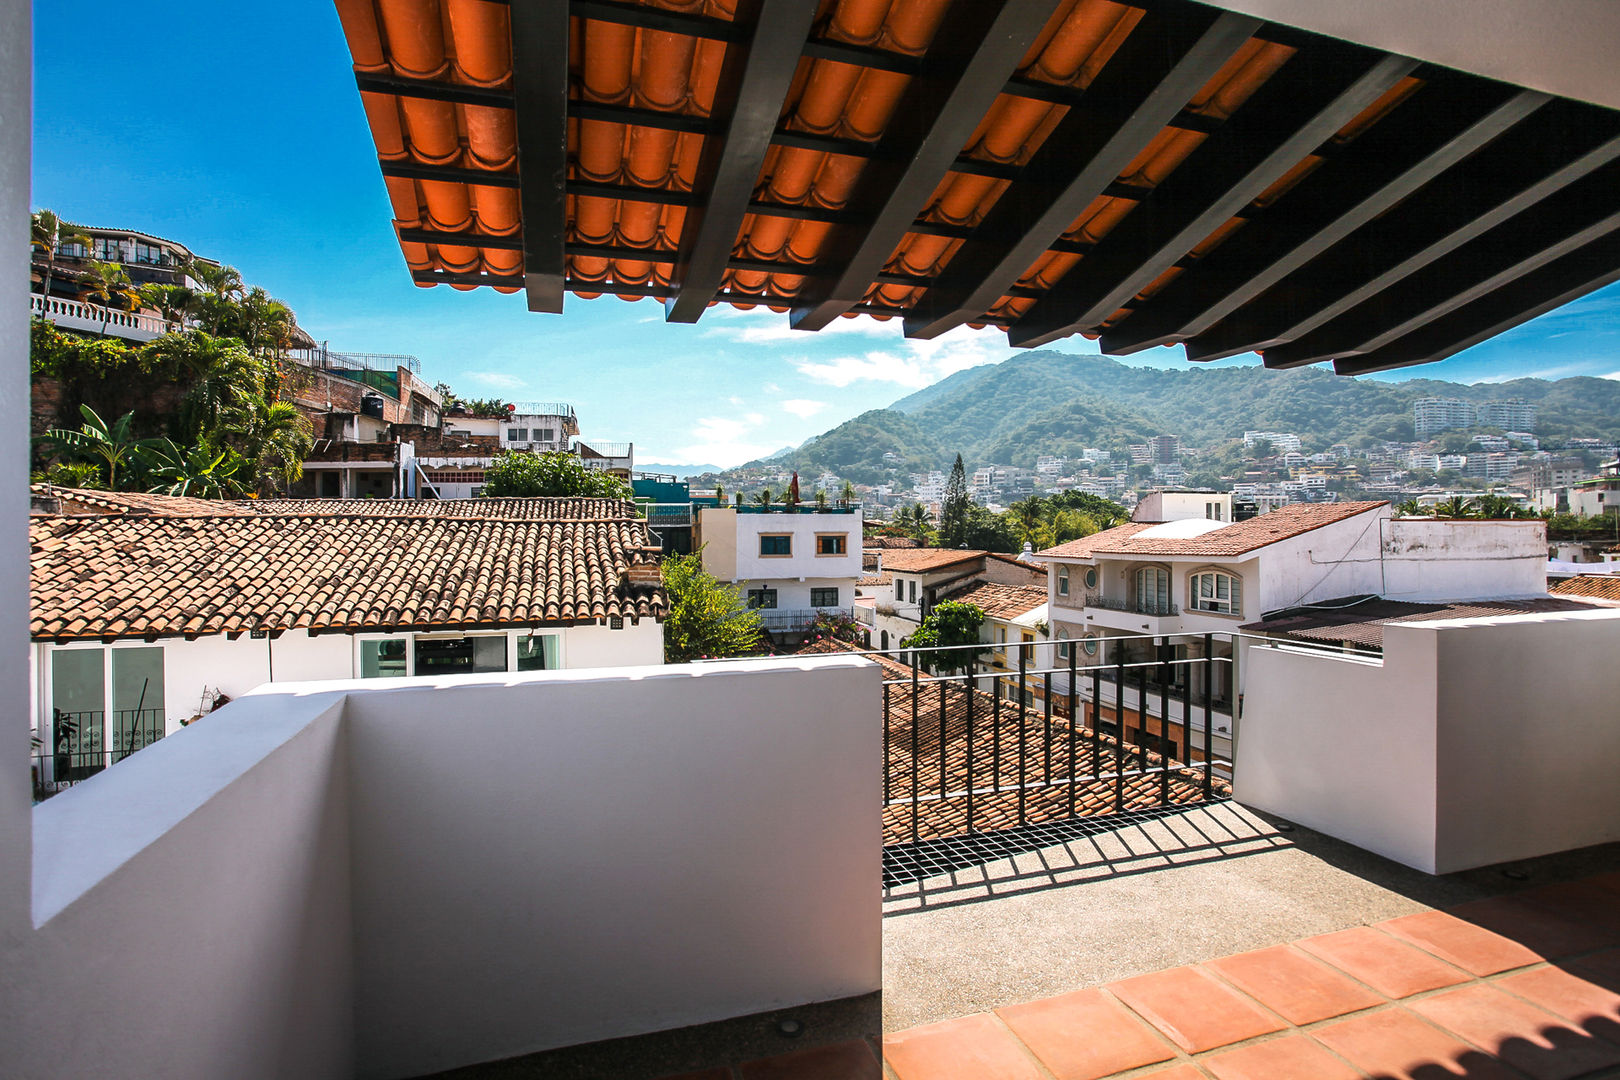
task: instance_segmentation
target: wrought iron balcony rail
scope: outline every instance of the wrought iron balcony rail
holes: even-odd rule
[[[163,709],[114,710],[113,712],[54,710],[48,730],[36,733],[32,759],[33,798],[39,802],[103,770],[163,737],[166,725]]]
[[[1085,599],[1085,605],[1103,609],[1152,616],[1174,616],[1180,613],[1178,607],[1172,602],[1137,598],[1128,599],[1099,596],[1092,596]]]

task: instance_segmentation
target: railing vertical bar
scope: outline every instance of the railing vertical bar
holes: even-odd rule
[[[964,691],[966,702],[966,742],[965,755],[966,771],[965,786],[967,791],[966,820],[966,830],[969,835],[974,834],[974,790],[976,786],[974,775],[974,699],[972,662],[970,658],[967,673],[964,678]]]
[[[1123,647],[1116,652],[1116,699],[1114,712],[1116,721],[1115,746],[1115,812],[1122,812],[1124,808],[1124,775],[1126,767],[1125,754],[1125,737],[1124,706],[1126,678]]]
[[[1001,735],[1000,709],[1001,705],[1001,684],[999,678],[993,675],[991,679],[992,691],[992,788],[994,793],[1000,793]]]
[[[1044,783],[1050,785],[1052,781],[1052,708],[1051,675],[1049,673],[1043,677],[1043,731]],[[1032,643],[1029,647],[1032,653],[1035,647]],[[1042,667],[1037,656],[1037,667]]]
[[[891,726],[890,683],[886,681],[882,685],[884,765],[883,774],[884,791],[883,795],[885,807],[890,802],[892,792],[891,764],[892,760],[891,743]]]
[[[1160,806],[1167,806],[1170,801],[1170,773],[1169,768],[1172,760],[1170,748],[1169,682],[1173,669],[1164,655],[1161,655],[1160,684],[1160,755],[1161,759],[1160,786]],[[1174,648],[1168,644],[1164,647],[1168,650]]]
[[[1067,815],[1071,818],[1075,816],[1077,792],[1077,743],[1081,726],[1077,710],[1076,687],[1075,683],[1077,674],[1076,646],[1071,642],[1069,647],[1068,668],[1067,705],[1069,722],[1068,749],[1069,749]]]
[[[1190,721],[1191,717],[1192,675],[1189,664],[1183,675],[1181,694],[1181,735],[1183,751],[1181,758],[1183,765],[1190,766],[1192,762],[1192,734]]]
[[[949,683],[945,681],[934,683],[939,696],[939,778],[940,796],[943,801],[948,793],[947,701]]]
[[[1148,680],[1147,669],[1144,665],[1136,667],[1138,732],[1141,737],[1136,745],[1138,768],[1138,772],[1145,773],[1149,765],[1148,752],[1145,738],[1148,726]]]
[[[1100,756],[1101,752],[1101,729],[1100,667],[1093,667],[1091,671],[1091,722],[1090,726],[1092,733],[1091,760],[1091,774],[1093,778],[1100,776],[1101,772]]]
[[[920,796],[920,723],[918,654],[914,649],[910,655],[911,667],[911,697],[912,701],[911,718],[912,753],[911,758],[911,800],[912,804],[911,825],[911,842],[916,843],[919,837]]]
[[[1203,795],[1206,800],[1212,796],[1212,711],[1214,656],[1213,651],[1213,635],[1206,633],[1204,637],[1205,666],[1204,671],[1204,747]]]
[[[1028,717],[1024,706],[1027,675],[1027,653],[1020,647],[1019,652],[1018,695],[1015,704],[1015,714],[1018,719],[1018,824],[1025,825],[1027,818],[1027,788],[1026,759]]]

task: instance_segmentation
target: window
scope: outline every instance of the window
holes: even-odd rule
[[[995,626],[992,632],[992,639],[996,647],[995,651],[1000,658],[1005,659],[1006,652],[1007,632],[1005,628],[1000,626]]]
[[[160,646],[120,648],[72,648],[51,651],[50,708],[49,722],[39,733],[52,755],[41,762],[41,778],[53,783],[79,780],[165,736],[164,648]]]
[[[518,671],[553,670],[558,667],[558,636],[549,634],[518,635],[516,652]]]
[[[844,555],[846,551],[847,534],[817,534],[816,541],[816,552],[817,556]]]
[[[1166,569],[1159,567],[1143,567],[1137,571],[1135,576],[1136,594],[1136,612],[1143,614],[1161,615],[1170,613],[1169,584],[1169,574]]]
[[[810,589],[811,599],[811,606],[816,608],[827,607],[839,607],[839,589],[835,587],[827,588],[814,588]]]
[[[791,534],[762,534],[760,538],[759,553],[761,557],[784,557],[791,556]]]
[[[1097,584],[1097,571],[1095,567],[1087,567],[1084,577],[1084,581],[1086,589],[1094,589]]]
[[[408,674],[408,639],[402,638],[366,639],[360,642],[360,677],[365,678],[402,677]]]
[[[528,441],[529,432],[527,428],[507,428],[507,441],[512,442],[523,442]]]
[[[776,589],[763,588],[747,590],[747,604],[750,609],[775,609],[777,605],[777,593]]]
[[[457,637],[417,637],[415,641],[413,672],[417,676],[503,672],[508,671],[506,635],[488,635]]]
[[[1091,635],[1087,635],[1082,642],[1082,648],[1085,654],[1089,657],[1096,657],[1099,645],[1097,639]]]
[[[1058,566],[1056,573],[1056,588],[1058,596],[1067,597],[1070,591],[1069,578],[1069,569],[1065,566]]]
[[[555,429],[551,428],[536,428],[533,432],[534,441],[543,442],[550,442],[554,440],[555,436]]]
[[[1191,575],[1189,589],[1189,607],[1194,610],[1236,615],[1241,614],[1241,579],[1234,575],[1218,571],[1208,571]]]
[[[915,604],[917,601],[917,581],[914,579],[909,582],[909,602]]]
[[[123,261],[122,247],[120,241],[115,238],[95,238],[94,243],[95,257],[99,260],[117,262]]]
[[[167,252],[156,246],[138,240],[135,244],[135,263],[145,265],[167,265],[169,261]]]
[[[1059,659],[1066,662],[1071,658],[1072,650],[1072,644],[1069,640],[1068,630],[1061,627],[1056,632],[1056,639],[1058,643],[1057,654]]]

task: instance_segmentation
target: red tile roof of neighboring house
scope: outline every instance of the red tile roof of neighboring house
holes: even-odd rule
[[[1620,601],[1620,573],[1614,574],[1581,574],[1558,583],[1549,588],[1549,592],[1565,596],[1579,596],[1605,600]]]
[[[945,595],[941,599],[973,604],[990,617],[1007,620],[1016,619],[1047,603],[1048,598],[1046,589],[1035,586],[1017,586],[982,581],[974,582]]]
[[[1242,555],[1274,543],[1301,535],[1319,528],[1388,506],[1385,501],[1310,503],[1291,504],[1254,518],[1228,524],[1197,536],[1182,538],[1153,538],[1140,536],[1154,523],[1132,523],[1041,552],[1041,555],[1084,558],[1100,555],[1186,556],[1227,557]]]
[[[863,542],[863,547],[869,551],[880,549],[920,548],[924,545],[912,538],[902,537],[889,537],[879,536],[866,538]]]
[[[857,578],[856,583],[857,587],[875,587],[892,585],[892,575],[888,573],[874,573]]]
[[[276,514],[221,516],[108,515],[31,517],[31,635],[37,639],[149,637],[295,629],[352,631],[415,628],[466,628],[587,623],[613,617],[662,619],[667,601],[660,585],[629,581],[632,563],[657,574],[646,524],[632,520]]]
[[[883,553],[882,564],[883,571],[910,573],[928,573],[970,562],[982,562],[987,553],[980,550],[925,548],[887,550]]]
[[[1548,597],[1520,599],[1422,603],[1389,600],[1381,597],[1345,598],[1274,614],[1262,620],[1240,626],[1240,630],[1288,637],[1300,640],[1336,644],[1344,642],[1365,648],[1382,649],[1384,625],[1435,620],[1469,619],[1595,609],[1596,605],[1565,597]]]
[[[633,501],[607,498],[513,498],[431,499],[298,499],[292,498],[213,500],[153,494],[63,488],[37,483],[30,490],[37,499],[58,499],[64,514],[142,514],[170,517],[206,516],[335,516],[438,518],[482,518],[528,520],[631,520],[637,517]]]

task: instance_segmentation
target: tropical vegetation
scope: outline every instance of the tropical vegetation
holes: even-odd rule
[[[556,451],[542,453],[508,452],[500,454],[486,472],[486,482],[482,493],[484,497],[567,497],[632,498],[629,484],[608,473],[588,468],[577,455]]]
[[[985,613],[975,605],[959,601],[943,601],[933,607],[920,624],[919,629],[901,641],[901,647],[918,650],[918,662],[931,671],[948,674],[955,671],[966,671],[972,662],[986,650],[964,647],[979,644],[979,632]]]
[[[720,582],[703,568],[700,550],[687,555],[671,555],[662,562],[662,575],[669,606],[663,624],[665,663],[686,663],[694,660],[753,655],[762,652],[763,624],[759,613],[748,608],[738,589]]]

